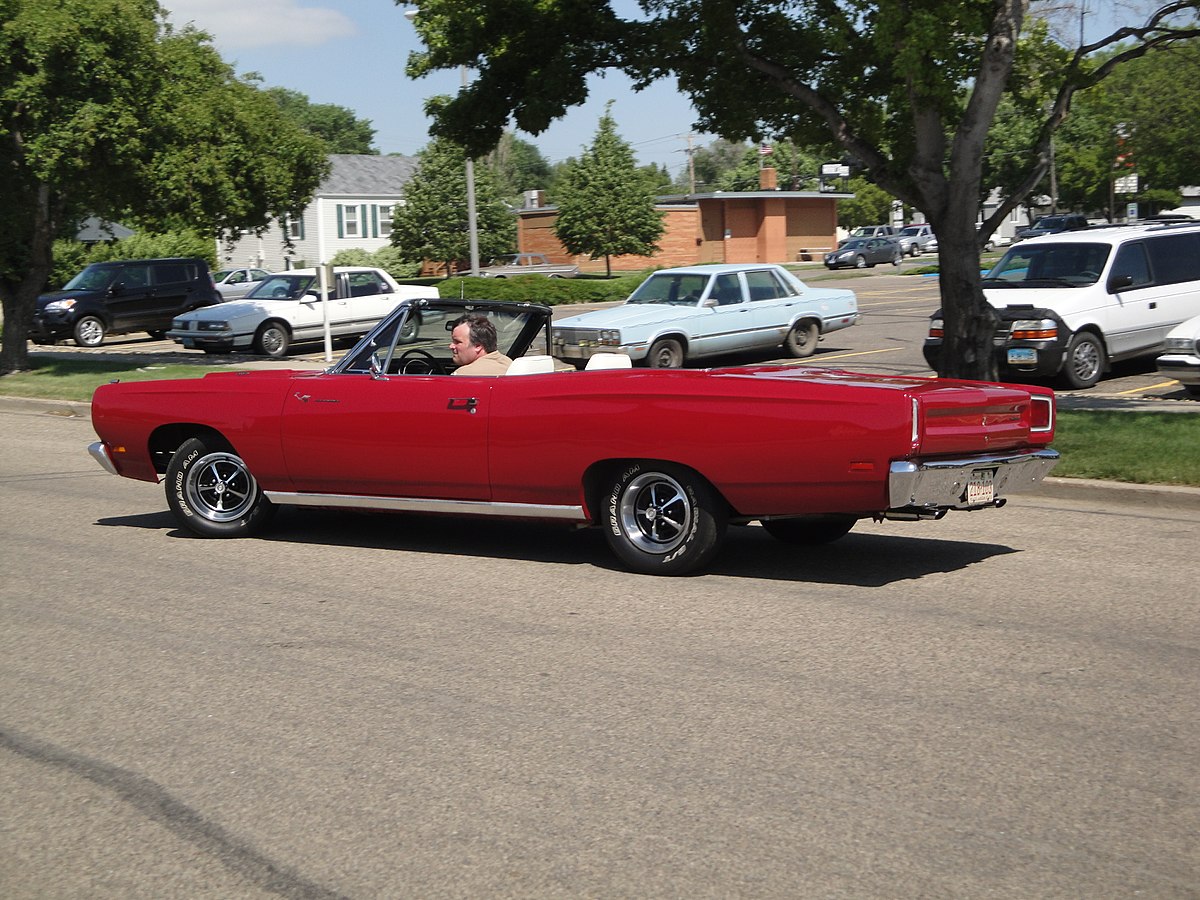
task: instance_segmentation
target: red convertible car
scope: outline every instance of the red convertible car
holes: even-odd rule
[[[1003,506],[1009,494],[1034,487],[1054,466],[1055,399],[1049,389],[907,377],[873,376],[784,364],[701,370],[630,369],[627,358],[599,353],[583,372],[556,364],[550,355],[550,308],[537,304],[407,299],[338,363],[325,371],[222,372],[194,379],[102,385],[94,395],[91,417],[99,439],[89,451],[108,472],[143,481],[164,481],[168,506],[182,526],[200,536],[233,537],[254,534],[280,504],[542,519],[602,528],[615,555],[632,571],[674,575],[704,567],[718,552],[727,524],[759,520],[772,535],[789,542],[820,543],[840,538],[861,518],[936,519],[951,511]],[[464,313],[487,315],[497,327],[501,350],[517,360],[503,377],[454,376],[448,332]]]

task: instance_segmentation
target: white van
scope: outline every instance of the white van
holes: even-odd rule
[[[1185,320],[1200,314],[1200,223],[1106,226],[1038,237],[1015,244],[983,279],[984,297],[997,311],[1001,322],[994,341],[1001,378],[1009,380],[1061,377],[1068,387],[1078,389],[1093,386],[1115,361],[1161,353],[1168,331]],[[927,362],[936,369],[941,349],[942,319],[940,311],[934,315],[924,350]]]

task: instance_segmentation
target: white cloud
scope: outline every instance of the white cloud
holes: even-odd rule
[[[327,7],[299,5],[298,0],[166,0],[161,4],[169,10],[171,23],[179,27],[190,23],[212,35],[217,46],[224,51],[280,46],[307,47],[318,46],[332,40],[356,35],[357,29],[353,21],[340,11]]]

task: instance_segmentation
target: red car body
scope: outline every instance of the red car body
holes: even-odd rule
[[[91,452],[110,472],[153,483],[167,476],[168,503],[182,523],[205,535],[235,535],[255,531],[250,511],[221,522],[225,501],[213,491],[258,489],[267,503],[543,518],[603,526],[626,564],[639,571],[673,574],[705,564],[716,551],[712,546],[674,556],[679,542],[659,541],[659,528],[696,531],[702,512],[712,516],[718,546],[725,523],[762,520],[788,539],[827,540],[845,533],[858,517],[938,518],[948,510],[1003,505],[1007,494],[1034,486],[1054,466],[1054,394],[1045,388],[883,376],[775,365],[706,370],[623,369],[486,377],[370,372],[344,364],[326,372],[268,371],[213,373],[197,379],[104,385],[94,395],[91,420],[100,439]],[[190,440],[215,469],[189,498],[213,497],[211,523],[182,497],[190,477],[183,454]],[[641,551],[626,557],[620,544],[631,538]],[[627,488],[644,492],[642,500],[623,495]]]

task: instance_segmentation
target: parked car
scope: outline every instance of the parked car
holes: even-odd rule
[[[1054,467],[1054,396],[1048,389],[865,374],[776,365],[683,371],[649,371],[631,368],[553,371],[549,345],[550,307],[525,303],[408,299],[332,368],[321,372],[276,370],[212,373],[197,379],[102,384],[92,397],[91,420],[99,438],[88,451],[110,473],[152,483],[164,480],[167,504],[182,529],[202,537],[242,537],[261,531],[278,505],[522,518],[601,528],[619,562],[636,573],[675,575],[702,569],[718,554],[727,525],[758,521],[781,541],[815,545],[843,537],[862,517],[932,521],[951,511],[1002,507],[1010,495],[1033,487]],[[490,317],[513,365],[504,376],[455,376],[447,331],[466,312]],[[545,374],[521,374],[517,363],[546,361]]]
[[[1200,313],[1200,223],[1169,225],[1139,225],[1059,233],[1015,243],[983,279],[984,297],[996,310],[1000,321],[993,343],[1001,377],[1016,380],[1061,377],[1068,388],[1081,389],[1094,386],[1115,361],[1161,354],[1170,329]],[[943,317],[940,309],[933,316],[923,351],[928,364],[937,370],[943,343]]]
[[[1156,361],[1158,371],[1168,377],[1178,380],[1191,398],[1200,400],[1200,314],[1180,324],[1169,332],[1164,343],[1164,352]]]
[[[260,268],[227,268],[215,272],[213,276],[216,288],[224,300],[237,299],[244,296],[258,283],[268,277],[272,273]]]
[[[856,296],[847,289],[815,289],[807,286],[781,266],[765,264],[724,264],[658,270],[649,276],[622,305],[562,319],[553,327],[554,355],[581,367],[595,353],[620,351],[627,354],[637,363],[656,368],[677,368],[694,359],[731,352],[782,347],[789,355],[800,358],[812,355],[823,334],[855,324],[858,317]]]
[[[1029,227],[1017,230],[1014,235],[1013,242],[1069,231],[1083,230],[1088,228],[1089,224],[1085,216],[1076,214],[1042,216],[1035,220]]]
[[[317,269],[301,269],[273,274],[255,285],[244,298],[176,317],[166,335],[184,347],[214,353],[249,350],[276,358],[285,357],[293,343],[323,339],[326,306],[332,337],[362,336],[389,313],[402,298],[437,296],[436,288],[398,285],[385,271],[375,268],[337,267],[327,302],[322,304]]]
[[[52,343],[71,337],[80,347],[99,347],[107,335],[144,331],[159,338],[177,315],[221,301],[206,261],[199,258],[162,258],[103,262],[89,265],[61,289],[38,297],[29,335],[35,343]]]
[[[866,237],[895,237],[898,233],[898,229],[890,225],[874,225],[870,226],[861,226],[854,229],[848,234],[848,239]]]
[[[828,269],[848,267],[873,267],[879,263],[890,263],[897,266],[901,265],[903,254],[901,247],[897,240],[891,237],[877,237],[873,238],[855,238],[848,240],[837,249],[825,255],[824,263]]]
[[[571,264],[555,264],[550,262],[544,254],[536,253],[520,253],[500,256],[492,259],[489,265],[480,268],[479,274],[484,277],[502,278],[520,275],[538,274],[553,278],[574,278],[579,272],[578,266]]]
[[[905,255],[914,256],[929,251],[936,251],[937,240],[932,228],[929,224],[922,223],[905,226],[900,232],[897,238]]]

